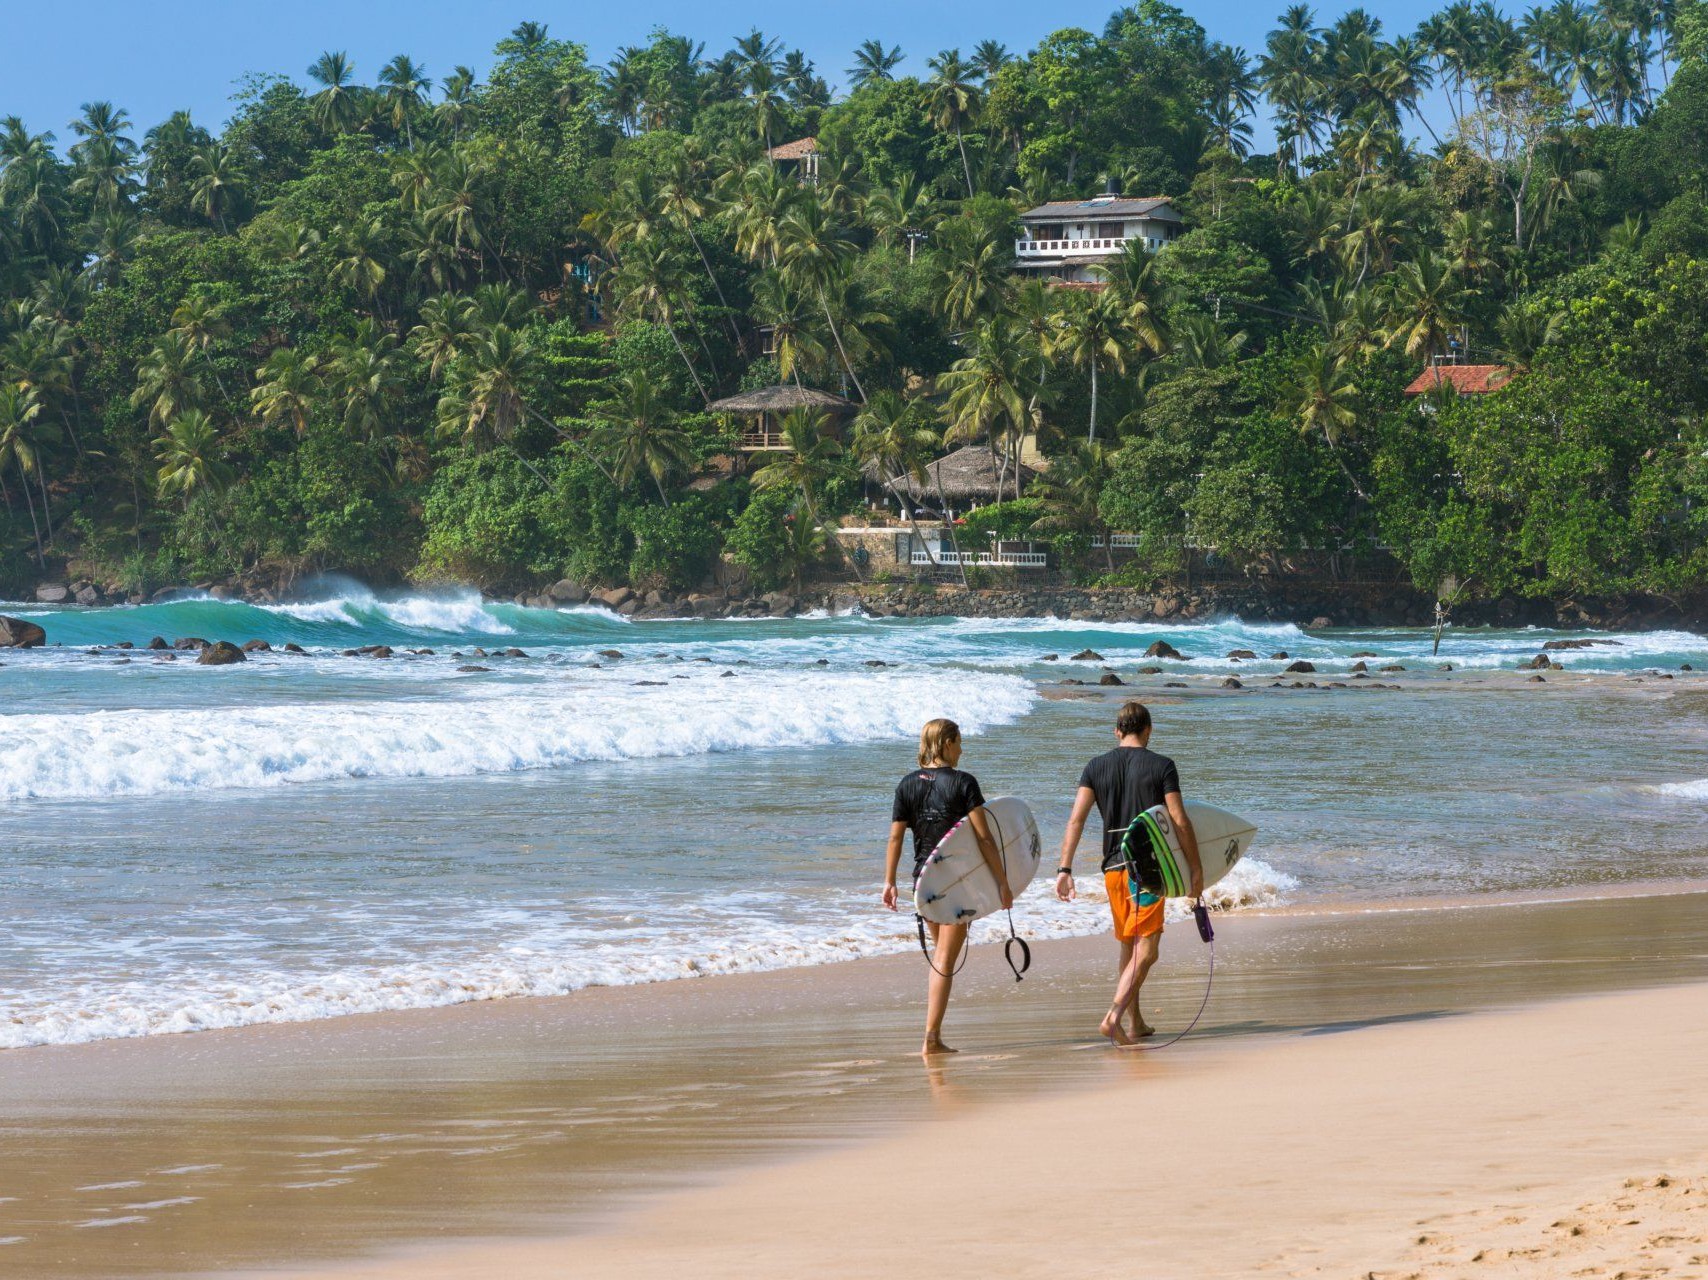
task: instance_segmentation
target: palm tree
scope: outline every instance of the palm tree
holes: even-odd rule
[[[1203,313],[1191,313],[1179,319],[1173,328],[1174,343],[1170,358],[1185,367],[1208,369],[1227,367],[1233,364],[1248,341],[1248,334],[1243,331],[1225,333],[1213,316]]]
[[[855,65],[847,70],[851,87],[855,89],[894,80],[893,72],[903,59],[901,47],[897,45],[886,50],[881,40],[867,39],[854,52]]]
[[[998,476],[998,494],[1010,462],[1014,463],[1018,488],[1018,454],[1021,441],[1032,424],[1030,407],[1037,397],[1037,354],[1024,327],[1011,317],[999,315],[983,323],[974,334],[971,351],[937,378],[938,391],[947,392],[942,414],[948,427],[943,436],[946,444],[988,436],[993,456],[1001,447],[1002,461]]]
[[[1011,252],[987,230],[966,219],[956,219],[942,226],[937,238],[935,256],[941,270],[935,288],[936,305],[954,327],[970,326],[981,315],[994,312],[1001,307],[1011,275]]]
[[[271,352],[265,363],[256,370],[256,385],[251,393],[251,406],[263,424],[271,426],[288,421],[299,438],[306,433],[315,397],[320,388],[318,373],[320,365],[318,357],[304,354],[297,348],[281,347]]]
[[[1075,294],[1061,313],[1048,347],[1051,357],[1066,357],[1071,367],[1088,369],[1090,380],[1090,405],[1088,442],[1096,441],[1099,373],[1104,366],[1117,373],[1125,372],[1129,332],[1121,303],[1111,290],[1091,295]]]
[[[1428,358],[1446,351],[1451,339],[1465,321],[1467,308],[1475,298],[1475,291],[1464,285],[1446,258],[1427,250],[1411,261],[1400,264],[1388,278],[1391,323],[1386,346],[1400,345],[1408,356]]]
[[[380,72],[378,79],[386,87],[377,94],[393,129],[403,133],[409,150],[414,150],[413,125],[424,109],[431,83],[424,68],[407,56],[401,54],[394,57]]]
[[[755,279],[752,290],[755,317],[771,329],[772,353],[777,362],[780,377],[800,387],[802,371],[814,379],[834,364],[817,313],[797,288],[792,287],[777,271],[766,270]]]
[[[872,231],[876,242],[884,244],[906,240],[910,265],[915,261],[917,243],[926,237],[939,218],[932,193],[912,174],[904,174],[895,187],[871,191],[861,202],[861,218]]]
[[[453,142],[459,140],[472,125],[478,113],[478,106],[474,92],[477,77],[471,68],[460,65],[442,82],[443,98],[433,109],[434,120],[438,127],[446,131]]]
[[[663,506],[670,506],[665,480],[672,474],[690,469],[698,460],[691,436],[676,425],[676,418],[644,370],[629,370],[615,381],[613,399],[592,406],[596,425],[591,437],[592,446],[609,459],[615,480],[626,489],[644,474],[652,479]]]
[[[225,234],[229,231],[227,218],[241,202],[247,188],[247,180],[239,165],[239,158],[233,149],[221,143],[215,142],[196,151],[191,159],[195,176],[190,195],[193,205]]]
[[[1502,359],[1519,371],[1528,370],[1542,349],[1557,340],[1565,318],[1564,312],[1548,311],[1536,306],[1512,301],[1504,308],[1497,321],[1498,351]]]
[[[822,488],[833,472],[843,447],[826,430],[828,419],[821,411],[800,407],[787,412],[780,421],[780,433],[785,443],[783,451],[767,455],[767,461],[753,473],[752,484],[759,488],[788,487],[798,493],[809,520],[816,524]]]
[[[961,160],[969,199],[974,195],[974,189],[964,143],[964,126],[975,118],[980,104],[980,94],[974,80],[978,71],[970,64],[963,62],[958,49],[948,49],[940,52],[927,62],[934,75],[927,83],[927,108],[935,125],[942,131],[954,133]]]
[[[38,566],[45,566],[43,539],[29,485],[29,476],[40,472],[36,427],[42,407],[36,393],[9,382],[0,382],[0,477],[9,461],[17,471],[29,511],[36,548]],[[6,492],[6,505],[10,511],[11,499],[0,479],[0,492]],[[46,492],[44,487],[43,494],[45,507]]]
[[[211,300],[205,293],[197,292],[185,298],[172,312],[172,332],[182,335],[190,345],[200,352],[214,378],[221,397],[227,396],[227,392],[211,359],[211,351],[213,342],[229,333],[230,327],[224,317],[223,308]]]
[[[443,294],[425,300],[419,310],[419,322],[409,333],[418,357],[427,360],[429,381],[438,383],[451,361],[471,348],[478,337],[473,304],[464,296]]]
[[[158,462],[157,489],[161,497],[180,496],[187,508],[194,495],[201,492],[220,493],[232,483],[232,471],[223,460],[224,454],[217,431],[210,417],[198,409],[190,409],[174,418],[167,426],[164,434],[155,440],[155,456]]]
[[[309,99],[316,124],[328,134],[346,132],[353,128],[362,115],[364,90],[352,84],[353,67],[345,53],[341,51],[324,53],[308,68],[308,76],[324,87]]]
[[[387,234],[384,224],[377,218],[370,221],[360,221],[336,227],[337,245],[330,276],[333,283],[348,288],[379,309],[379,292],[388,275],[384,260],[388,255]]]
[[[1359,499],[1368,499],[1346,462],[1339,447],[1342,438],[1357,426],[1359,390],[1348,360],[1328,342],[1315,346],[1302,360],[1298,375],[1290,391],[1297,421],[1303,434],[1320,436]]]
[[[779,262],[779,227],[792,209],[810,197],[803,187],[768,163],[751,167],[738,177],[732,177],[730,195],[725,203],[730,212],[737,251],[755,262],[768,261],[774,268]]]
[[[465,436],[483,432],[498,442],[508,440],[531,412],[528,405],[528,388],[537,377],[534,353],[528,339],[505,323],[497,323],[457,362],[461,395],[466,412]]]
[[[677,153],[657,191],[657,203],[668,219],[688,236],[717,295],[733,339],[740,345],[740,336],[730,312],[729,303],[695,228],[695,223],[716,213],[716,203],[706,188],[704,178],[705,158],[692,139],[687,139]]]
[[[171,421],[201,406],[205,395],[199,376],[202,357],[197,347],[182,332],[168,331],[137,364],[137,384],[130,397],[131,404],[136,407],[149,406],[149,425],[162,428]]]
[[[927,464],[941,445],[941,436],[923,421],[916,405],[894,390],[879,390],[852,421],[853,451],[857,463],[875,473],[885,488],[906,477],[923,486],[927,476]],[[903,485],[896,490],[917,545],[927,545],[919,529],[910,487]]]
[[[615,304],[619,312],[652,321],[666,330],[703,401],[710,404],[710,397],[678,334],[677,315],[687,310],[686,278],[677,259],[657,239],[637,243],[625,256],[616,271]]]
[[[361,320],[351,336],[336,341],[326,371],[347,432],[357,439],[375,443],[386,435],[397,401],[402,397],[406,385],[397,352],[397,339],[370,320]]]
[[[1099,269],[1121,311],[1134,345],[1139,351],[1160,357],[1166,352],[1168,344],[1162,325],[1162,314],[1169,301],[1168,291],[1156,268],[1156,255],[1147,250],[1142,240],[1135,238],[1125,242],[1119,257]]]
[[[868,398],[849,357],[830,305],[829,294],[848,267],[855,250],[854,243],[845,230],[836,224],[818,200],[809,198],[790,211],[778,229],[780,266],[785,278],[805,292],[817,296],[844,368],[863,402]]]
[[[772,149],[774,128],[783,116],[785,96],[775,71],[768,65],[755,65],[748,75],[746,82],[746,97],[754,113],[755,131],[768,152]]]

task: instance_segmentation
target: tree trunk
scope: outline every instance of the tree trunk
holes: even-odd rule
[[[49,496],[45,486],[45,472],[41,464],[41,457],[38,451],[36,471],[43,504],[43,520],[47,530],[48,540],[53,540],[54,536],[49,503]]]
[[[684,228],[688,233],[702,261],[703,266],[726,313],[725,321],[739,352],[745,355],[745,344],[732,316],[728,314],[731,310],[703,247],[688,220],[684,217]]]
[[[941,472],[940,467],[936,474],[938,494],[944,530],[948,532],[959,572],[963,588],[969,587],[964,559],[961,553],[951,516],[941,483]]]
[[[1094,356],[1091,365],[1091,387],[1090,416],[1088,436],[1088,442],[1095,441],[1096,435],[1098,388],[1098,375],[1097,362]]]
[[[29,490],[27,473],[23,469],[22,461],[14,456],[30,516],[37,554],[38,568],[45,569],[45,558],[39,525],[36,518],[32,495]]]
[[[957,144],[963,166],[964,175],[970,200],[974,194],[973,184],[970,174],[970,168],[964,146],[963,134],[959,123],[957,121],[956,130]]]
[[[858,392],[862,403],[868,402],[863,387],[853,369],[843,345],[841,337],[828,304],[828,298],[821,287],[819,291],[820,300],[844,367]]]
[[[674,324],[667,318],[663,323],[670,335],[679,355],[688,371],[694,384],[701,395],[704,403],[710,405],[710,398],[676,332]]]

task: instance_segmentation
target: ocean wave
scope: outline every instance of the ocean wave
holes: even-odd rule
[[[584,762],[693,755],[784,746],[813,747],[910,736],[930,716],[949,715],[971,732],[1019,719],[1036,700],[1034,688],[1016,676],[946,671],[899,673],[774,672],[727,682],[709,673],[642,689],[631,677],[614,672],[583,672],[546,687],[519,687],[503,696],[166,710],[0,715],[0,736],[16,745],[0,755],[0,804],[39,799],[134,796],[382,777],[448,777],[549,768]]]
[[[1699,779],[1654,785],[1651,789],[1654,793],[1683,799],[1698,800],[1708,800],[1708,779]]]
[[[524,997],[563,995],[590,987],[633,985],[715,975],[812,966],[911,951],[918,945],[910,916],[875,910],[875,895],[838,894],[822,902],[720,904],[718,900],[670,906],[670,918],[694,924],[662,934],[649,927],[630,937],[620,932],[563,926],[523,927],[510,945],[392,965],[336,967],[313,973],[280,972],[182,973],[147,981],[78,985],[0,1006],[0,1049],[193,1032]],[[1047,879],[1037,880],[1016,902],[1016,923],[1022,936],[1034,940],[1098,935],[1110,927],[1100,880],[1085,878],[1086,896],[1068,905],[1055,901]],[[1249,857],[1208,893],[1218,911],[1276,905],[1297,881]],[[999,965],[997,946],[1007,938],[1007,920],[994,916],[973,925],[974,962]],[[1170,918],[1177,921],[1188,914],[1183,903],[1170,903]]]

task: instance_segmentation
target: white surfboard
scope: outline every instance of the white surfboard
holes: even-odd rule
[[[915,909],[924,919],[939,923],[967,923],[1001,909],[996,880],[982,857],[970,821],[965,818],[947,833],[928,857],[915,888]],[[1011,891],[1017,897],[1034,878],[1041,857],[1041,839],[1036,822],[1026,803],[1014,797],[998,797],[984,806],[991,833],[1000,851]]]
[[[1196,801],[1187,801],[1185,806],[1197,839],[1205,889],[1222,879],[1239,861],[1256,837],[1257,829],[1251,822],[1226,810]],[[1157,805],[1141,816],[1141,821],[1149,819],[1165,843],[1157,858],[1161,879],[1159,887],[1168,898],[1190,896],[1190,868],[1181,850],[1176,830],[1165,805]]]

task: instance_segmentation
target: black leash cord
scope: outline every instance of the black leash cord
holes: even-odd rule
[[[1017,983],[1021,982],[1031,963],[1031,953],[1028,943],[1018,935],[1009,907],[1006,911],[1011,936],[1004,946],[1004,957],[1015,977]],[[954,978],[964,969],[970,958],[971,946],[970,929],[959,965],[947,973],[938,968],[926,942],[925,919],[916,912],[916,925],[920,947],[932,971],[940,976]],[[1007,883],[1006,849],[998,820],[987,810],[988,819],[994,828],[1003,874],[1003,885],[999,885],[999,892]],[[1020,951],[1020,959],[1017,965],[1013,951],[1017,945]]]
[[[1212,991],[1215,965],[1214,931],[1210,924],[1208,912],[1201,903],[1192,909],[1202,939],[1209,948],[1209,961],[1205,992],[1198,1011],[1186,1028],[1171,1039],[1160,1044],[1141,1046],[1146,1051],[1156,1051],[1172,1046],[1186,1037],[1197,1026],[1205,1011]]]

